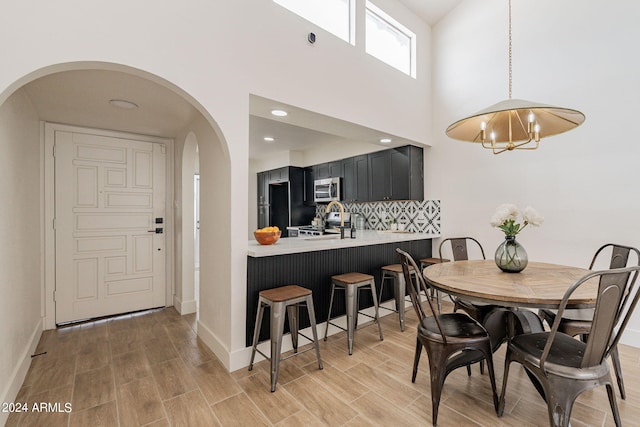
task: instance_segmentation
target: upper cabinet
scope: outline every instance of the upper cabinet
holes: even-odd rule
[[[369,189],[370,201],[401,200],[424,200],[424,164],[422,148],[411,146],[405,146],[369,154],[368,159]]]
[[[309,180],[320,179],[332,177],[342,177],[342,201],[347,202],[369,202],[393,200],[424,200],[424,161],[422,148],[411,146],[406,146],[348,158],[338,161],[316,165],[307,168]]]
[[[345,159],[342,162],[343,179],[342,181],[343,201],[348,202],[365,202],[370,200],[369,191],[368,155],[362,155]]]

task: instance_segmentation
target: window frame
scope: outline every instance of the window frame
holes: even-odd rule
[[[415,33],[389,15],[369,0],[366,0],[365,9],[365,20],[364,24],[365,28],[365,52],[392,67],[415,79],[417,75],[417,37]],[[368,50],[367,41],[367,36],[368,26],[367,21],[369,12],[376,18],[385,23],[391,28],[405,36],[409,41],[410,46],[409,51],[409,70],[402,69],[382,58],[373,54]]]

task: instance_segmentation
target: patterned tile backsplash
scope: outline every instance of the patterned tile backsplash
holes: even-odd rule
[[[399,224],[404,224],[405,230],[415,232],[419,232],[440,233],[441,225],[441,217],[440,200],[426,200],[422,201],[401,201],[358,203],[343,203],[346,212],[363,215],[366,220],[366,228],[374,230],[387,230],[393,219]],[[316,210],[316,216],[325,219],[325,213],[326,205],[317,205]],[[335,205],[332,210],[340,210]]]

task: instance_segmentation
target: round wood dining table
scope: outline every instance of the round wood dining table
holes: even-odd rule
[[[424,276],[429,284],[440,291],[465,299],[493,304],[505,307],[552,308],[558,307],[567,289],[577,280],[590,272],[586,269],[568,266],[536,262],[530,262],[523,272],[515,273],[507,273],[500,270],[493,260],[471,260],[440,263],[426,267],[423,271]],[[568,304],[569,308],[582,308],[595,306],[596,301],[598,281],[595,279],[582,285],[571,297]]]

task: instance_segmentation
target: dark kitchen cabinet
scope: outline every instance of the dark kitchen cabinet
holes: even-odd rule
[[[342,161],[336,161],[332,162],[329,162],[328,166],[329,170],[329,177],[332,178],[337,177],[341,177],[343,176]]]
[[[305,194],[305,169],[297,167],[289,166],[263,172],[257,173],[258,228],[269,226],[277,226],[281,229],[283,237],[287,237],[288,233],[286,227],[290,226],[309,225],[315,214],[315,207],[304,204]]]
[[[422,149],[411,145],[368,154],[369,196],[371,201],[398,200],[424,200],[424,162]]]
[[[275,169],[268,172],[269,174],[269,183],[271,184],[276,183],[285,182],[289,181],[289,171],[290,167],[283,167],[281,168]]]
[[[314,177],[314,179],[323,179],[337,177],[342,177],[342,161],[334,161],[332,162],[324,163],[312,166]]]
[[[314,196],[314,176],[313,167],[306,167],[304,170],[304,204],[309,205],[315,205]]]
[[[348,202],[364,202],[369,201],[369,188],[368,165],[368,155],[362,155],[345,159],[342,161],[343,181],[343,201]]]

